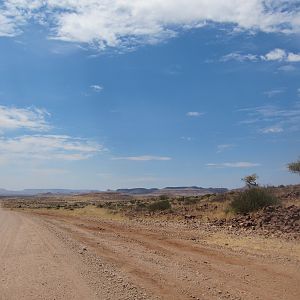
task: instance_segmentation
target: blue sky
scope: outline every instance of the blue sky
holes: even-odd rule
[[[0,187],[12,189],[33,188],[73,188],[102,189],[128,187],[157,187],[187,185],[237,187],[242,185],[241,177],[257,172],[261,184],[290,184],[299,182],[299,177],[286,171],[286,163],[298,159],[300,142],[300,2],[272,0],[227,1],[183,0],[150,1],[122,0],[51,0],[44,1],[9,0],[0,2]]]

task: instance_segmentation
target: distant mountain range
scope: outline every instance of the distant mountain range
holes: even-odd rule
[[[82,190],[62,189],[27,189],[15,191],[8,190],[4,189],[0,189],[0,196],[33,196],[45,194],[67,195],[72,194],[78,194],[95,192],[99,192],[100,191],[94,190]]]
[[[179,187],[166,187],[161,189],[155,188],[137,188],[119,189],[109,192],[114,192],[123,194],[128,195],[150,195],[156,196],[164,194],[172,195],[185,196],[192,196],[208,194],[217,193],[223,193],[229,190],[225,188],[206,188],[194,186],[187,187],[183,186],[183,187],[177,186]],[[26,189],[17,191],[13,191],[4,189],[0,189],[0,196],[25,196],[48,195],[68,195],[79,194],[98,193],[102,192],[98,190],[84,190],[62,189]]]

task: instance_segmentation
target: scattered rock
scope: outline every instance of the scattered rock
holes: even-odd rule
[[[291,234],[295,238],[300,238],[300,208],[294,205],[286,207],[280,206],[268,206],[257,212],[241,215],[229,220],[223,219],[212,222],[213,225],[225,227],[233,229],[238,229],[251,230],[262,231],[267,235],[271,233],[276,234]]]

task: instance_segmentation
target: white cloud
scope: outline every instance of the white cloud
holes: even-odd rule
[[[161,156],[144,155],[142,156],[135,156],[121,157],[117,157],[111,158],[114,160],[121,160],[138,161],[168,161],[172,159],[171,157]]]
[[[300,53],[298,54],[293,53],[289,53],[287,57],[287,61],[290,62],[300,62]]]
[[[83,160],[92,156],[101,151],[105,151],[103,146],[93,142],[86,140],[63,135],[25,135],[12,138],[0,137],[0,154],[3,162],[9,162],[21,159],[56,160]]]
[[[205,165],[209,167],[224,168],[248,168],[257,167],[261,165],[259,163],[243,162],[227,162],[223,163],[209,163]]]
[[[50,115],[47,111],[43,109],[33,108],[19,108],[3,106],[0,106],[0,130],[26,129],[34,131],[45,131],[50,129],[50,125],[46,122],[46,117]]]
[[[5,16],[4,11],[1,11],[0,9],[0,36],[5,36],[10,37],[16,35],[18,32],[14,25],[13,20],[12,20]]]
[[[91,85],[90,88],[96,92],[101,92],[103,89],[104,88],[100,85]]]
[[[232,0],[189,0],[187,4],[185,0],[65,0],[4,0],[2,6],[0,24],[4,25],[1,29],[1,35],[16,35],[28,22],[33,20],[49,28],[53,38],[67,41],[88,43],[95,45],[101,49],[108,47],[129,47],[139,44],[152,44],[174,36],[181,30],[201,27],[208,23],[230,24],[238,30],[249,30],[254,31],[258,30],[266,32],[299,33],[300,29],[300,11],[291,1],[265,0],[250,0],[246,1]]]
[[[203,112],[191,111],[192,112],[188,112],[187,111],[186,116],[193,117],[198,117],[204,115],[204,113]]]
[[[276,48],[278,49],[276,49],[273,50],[261,57],[263,60],[272,61],[279,61],[286,60],[287,55],[285,50]]]
[[[271,51],[261,58],[268,61],[277,61],[294,62],[300,62],[300,53],[287,52],[286,50],[280,49],[278,48]]]
[[[286,50],[277,48],[269,52],[265,55],[261,57],[263,60],[272,61],[277,61],[294,62],[300,62],[300,53],[287,52]]]

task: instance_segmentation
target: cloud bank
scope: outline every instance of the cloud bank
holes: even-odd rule
[[[152,44],[175,36],[181,31],[204,26],[211,23],[222,24],[230,24],[236,30],[245,30],[269,32],[294,33],[300,33],[300,10],[296,0],[249,0],[245,1],[235,0],[192,0],[186,1],[180,0],[60,0],[4,0],[0,8],[0,36],[17,36],[29,22],[36,22],[48,28],[51,38],[72,42],[89,43],[100,49],[108,47],[129,47],[140,44]]]

